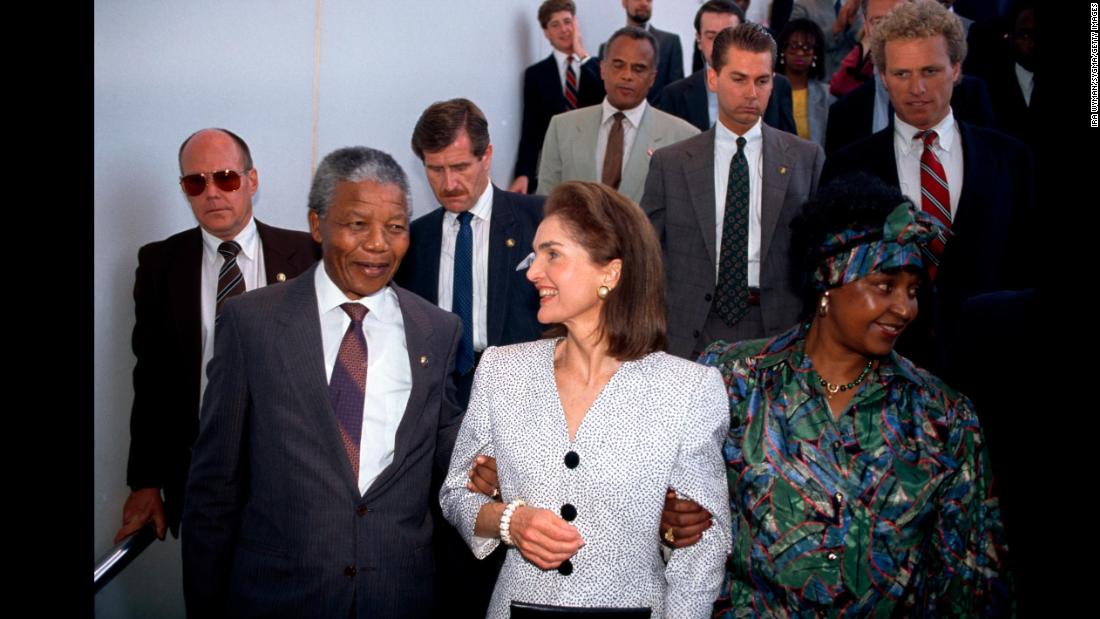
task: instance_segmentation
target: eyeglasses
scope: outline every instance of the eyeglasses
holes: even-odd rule
[[[217,188],[226,192],[232,192],[240,189],[242,175],[246,174],[249,170],[236,171],[227,169],[204,173],[197,173],[181,176],[179,180],[181,187],[186,194],[193,197],[201,195],[205,191],[208,176]]]

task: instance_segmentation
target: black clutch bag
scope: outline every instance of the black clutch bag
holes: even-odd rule
[[[620,608],[598,607],[569,607],[545,605],[512,601],[511,606],[511,619],[651,619],[651,608]]]

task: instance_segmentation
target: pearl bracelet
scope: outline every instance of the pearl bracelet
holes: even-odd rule
[[[523,499],[516,499],[508,503],[502,514],[499,526],[500,538],[503,543],[510,546],[515,546],[510,535],[510,522],[513,514],[518,507],[527,505]]]

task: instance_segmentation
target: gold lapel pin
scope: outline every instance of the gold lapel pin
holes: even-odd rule
[[[423,367],[427,367],[428,363],[428,359],[429,360],[427,355],[421,355],[419,358],[419,362],[422,368]]]
[[[516,244],[515,240],[513,238],[510,238],[506,239],[505,243],[508,248],[513,248]]]
[[[787,171],[787,168],[784,166],[780,166],[778,172],[779,170],[780,175],[785,175]]]

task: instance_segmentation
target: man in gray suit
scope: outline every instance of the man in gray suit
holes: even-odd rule
[[[625,27],[615,32],[606,44],[607,53],[601,60],[600,70],[607,94],[602,104],[573,110],[553,117],[547,130],[541,154],[538,193],[546,195],[559,183],[570,180],[598,181],[615,188],[635,202],[641,199],[650,158],[655,150],[697,134],[698,130],[687,122],[654,108],[647,103],[646,96],[655,79],[658,44],[651,33],[635,27]]]
[[[450,377],[461,332],[459,318],[390,283],[409,244],[407,176],[388,154],[362,147],[344,148],[327,155],[315,173],[309,197],[309,222],[313,238],[322,244],[323,262],[284,285],[260,289],[225,302],[217,323],[217,336],[185,500],[182,529],[185,597],[190,616],[423,617],[432,614],[433,585],[432,524],[429,510],[433,472],[446,472],[460,418]]]
[[[641,205],[648,214],[662,243],[666,266],[670,353],[693,359],[711,342],[720,339],[731,341],[763,337],[784,330],[796,322],[801,303],[788,277],[789,223],[816,189],[825,156],[820,146],[765,125],[760,118],[770,95],[776,43],[762,26],[751,22],[723,30],[715,39],[712,52],[713,65],[707,69],[709,87],[718,93],[719,122],[705,133],[656,152],[652,160]]]

